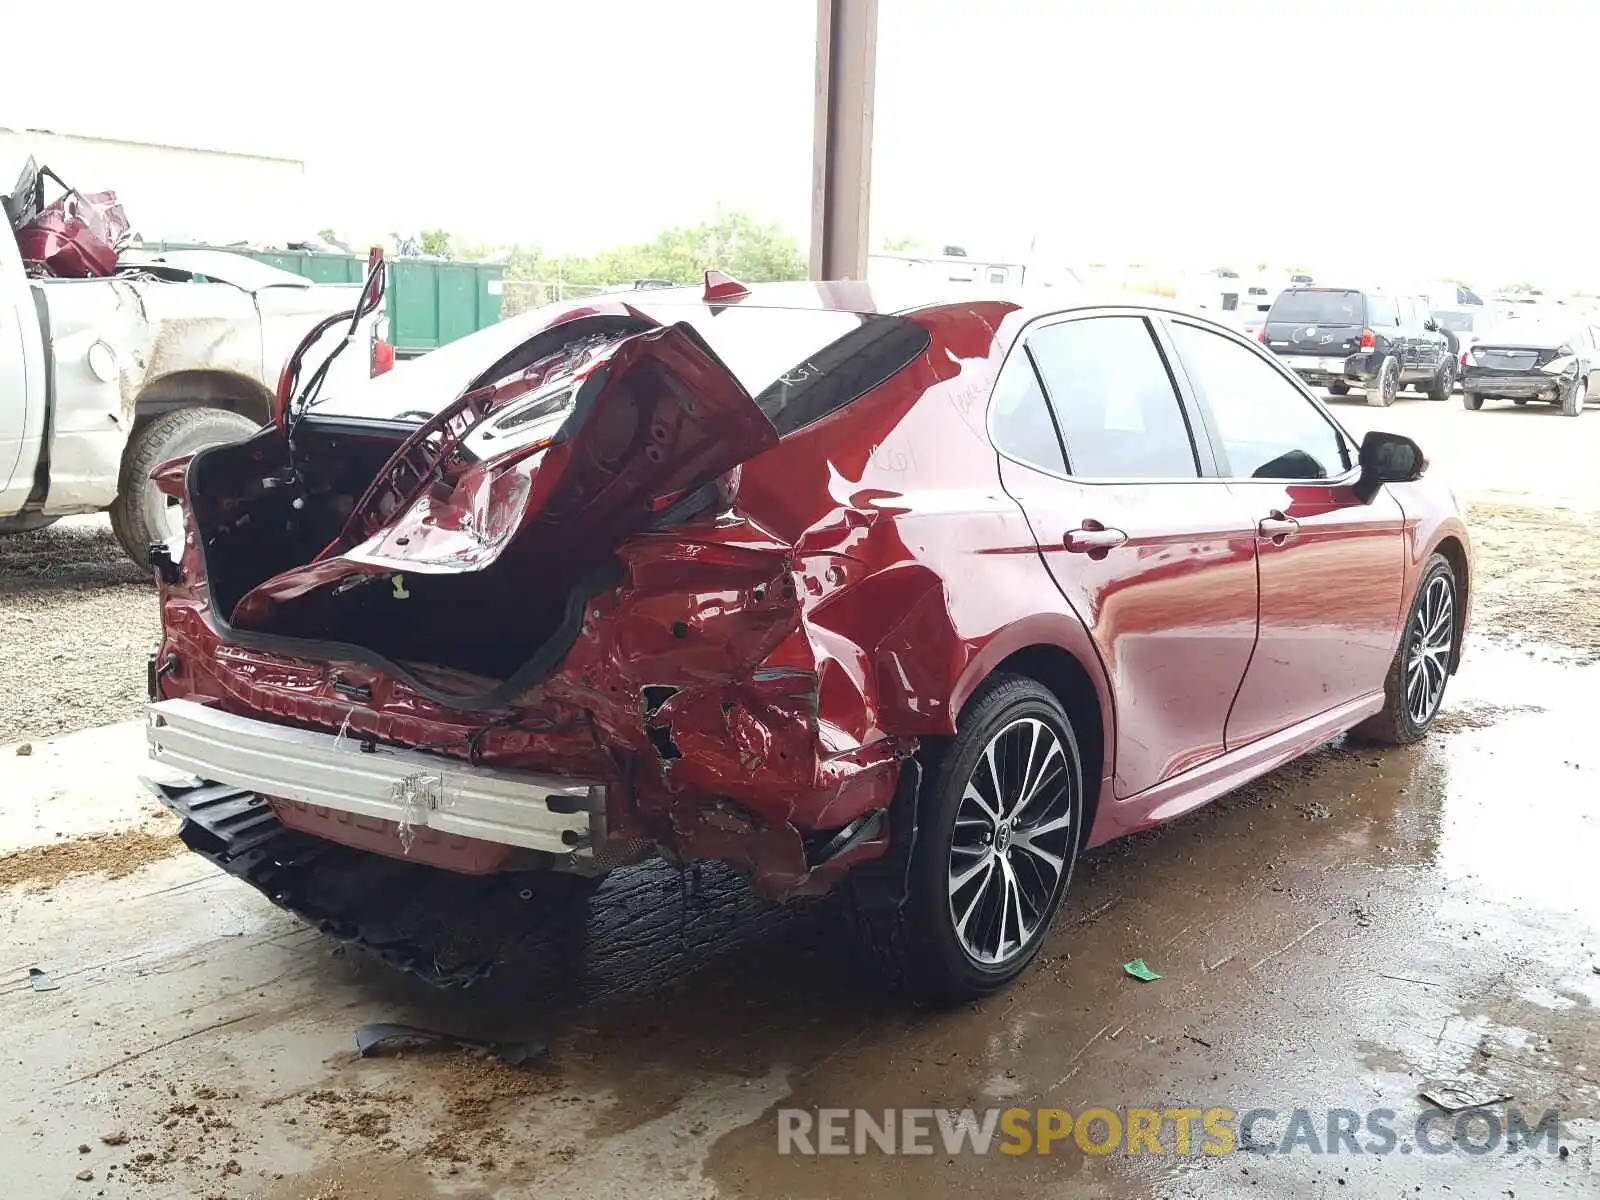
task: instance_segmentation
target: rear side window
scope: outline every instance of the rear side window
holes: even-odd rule
[[[1292,289],[1281,293],[1271,307],[1269,319],[1275,322],[1288,322],[1331,325],[1361,325],[1371,323],[1365,317],[1363,295],[1359,291],[1330,289]]]
[[[1444,310],[1432,312],[1432,316],[1441,329],[1456,333],[1469,332],[1473,330],[1473,313]]]
[[[1367,317],[1365,324],[1372,327],[1393,327],[1399,325],[1399,309],[1393,297],[1373,296],[1368,298],[1366,307]]]
[[[1134,316],[1111,316],[1074,320],[1041,329],[1028,336],[1027,346],[1032,352],[1064,440],[1069,473],[1080,478],[1119,479],[1166,479],[1198,477],[1198,467],[1190,432],[1171,376],[1145,319]]]
[[[1066,465],[1058,432],[1039,382],[1037,373],[1027,349],[1025,345],[1010,356],[995,387],[991,401],[991,430],[996,447],[1008,456],[1021,462],[1057,474],[1066,474]]]

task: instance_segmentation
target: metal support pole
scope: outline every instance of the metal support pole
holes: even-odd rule
[[[810,262],[812,279],[865,279],[867,263],[877,14],[878,0],[818,0],[818,23]]]

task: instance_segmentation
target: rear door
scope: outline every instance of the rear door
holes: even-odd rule
[[[1406,296],[1395,296],[1394,301],[1398,324],[1396,337],[1402,370],[1407,376],[1415,376],[1424,370],[1421,318],[1414,298]]]
[[[20,457],[28,409],[28,377],[25,369],[23,336],[20,322],[24,315],[31,319],[33,312],[19,313],[8,292],[0,291],[0,497],[7,492]],[[8,501],[0,511],[0,516],[8,516],[19,505]]]
[[[1163,348],[1149,319],[1135,310],[1098,310],[1031,326],[1006,361],[991,404],[991,434],[1000,453],[1001,481],[1024,511],[1055,583],[1090,631],[1111,684],[1116,711],[1115,795],[1128,797],[1223,752],[1226,714],[1250,658],[1255,636],[1257,593],[1253,521],[1225,485],[1201,477],[1201,463],[1210,464],[1209,446],[1196,443]]]
[[[1248,345],[1197,324],[1172,317],[1171,335],[1211,436],[1220,473],[1248,511],[1255,529],[1260,583],[1259,637],[1227,722],[1225,742],[1229,751],[1354,700],[1380,692],[1397,644],[1404,584],[1403,512],[1385,488],[1367,503],[1354,494],[1356,449],[1315,401],[1278,366]]]

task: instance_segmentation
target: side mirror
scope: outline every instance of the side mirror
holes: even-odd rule
[[[1374,430],[1364,436],[1359,449],[1360,474],[1355,486],[1358,496],[1369,503],[1383,484],[1413,481],[1421,477],[1428,464],[1419,444],[1403,435]]]

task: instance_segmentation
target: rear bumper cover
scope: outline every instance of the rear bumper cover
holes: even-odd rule
[[[1280,355],[1280,361],[1308,382],[1321,383],[1332,381],[1358,382],[1376,375],[1380,363],[1375,355],[1358,354],[1347,356],[1304,356]]]
[[[1522,398],[1556,398],[1570,390],[1576,377],[1553,376],[1537,371],[1526,374],[1508,374],[1476,372],[1469,367],[1462,380],[1464,390],[1476,395]]]

